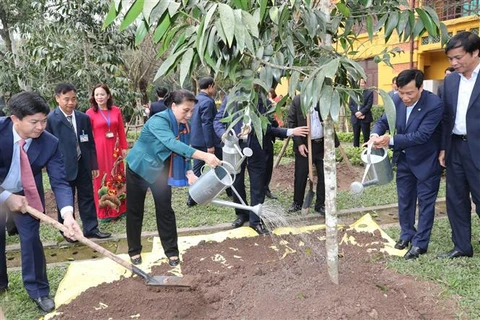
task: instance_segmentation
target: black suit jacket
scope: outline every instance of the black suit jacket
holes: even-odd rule
[[[457,72],[453,72],[445,78],[443,85],[443,92],[442,99],[444,103],[444,109],[442,143],[442,150],[445,150],[446,161],[447,167],[450,159],[450,151],[452,136],[452,132],[454,127],[457,109],[457,101],[459,92],[460,76]],[[480,75],[477,79],[472,92],[468,106],[466,116],[466,133],[468,137],[467,142],[472,156],[472,160],[478,170],[480,170],[480,86]]]
[[[155,114],[162,111],[166,110],[167,107],[166,106],[163,99],[161,100],[159,100],[152,103],[150,107],[150,111],[149,118],[153,116]]]
[[[82,155],[79,161],[82,161],[82,163],[89,171],[98,169],[97,159],[94,139],[90,119],[86,114],[76,110],[74,111],[77,130],[77,135],[69,122],[61,110],[58,107],[49,114],[47,122],[47,130],[59,139],[59,148],[65,159],[67,178],[68,181],[72,181],[77,178],[78,170],[78,165],[75,139],[78,139]],[[83,135],[88,135],[88,141],[81,141],[80,136]]]
[[[374,120],[371,111],[373,103],[373,91],[368,89],[363,91],[363,104],[359,105],[356,103],[354,99],[350,98],[349,103],[349,107],[351,111],[351,121],[353,125],[360,122],[366,123],[370,123]],[[355,117],[355,112],[359,111],[366,117],[363,119],[359,119]]]

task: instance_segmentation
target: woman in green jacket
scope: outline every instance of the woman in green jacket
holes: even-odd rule
[[[133,264],[141,264],[141,234],[144,212],[144,203],[147,190],[149,187],[154,198],[157,227],[164,251],[170,265],[175,266],[180,263],[178,245],[178,240],[175,215],[171,205],[171,186],[182,187],[193,183],[195,178],[190,166],[190,158],[198,159],[206,162],[209,166],[214,167],[222,163],[215,155],[197,150],[189,146],[189,139],[190,135],[189,122],[197,101],[193,93],[187,90],[178,90],[170,93],[165,97],[166,110],[156,114],[147,121],[137,141],[127,156],[126,188],[128,193],[126,230],[129,249],[128,253]]]

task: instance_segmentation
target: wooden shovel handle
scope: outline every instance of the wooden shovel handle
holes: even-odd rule
[[[307,113],[307,123],[308,133],[307,137],[308,155],[308,160],[309,178],[312,183],[313,181],[313,158],[312,151],[311,132],[311,122],[310,113]]]
[[[87,238],[82,234],[76,234],[75,237],[78,241],[98,252],[110,259],[121,265],[127,269],[133,272],[133,265],[117,256],[96,243]],[[38,219],[42,222],[49,224],[53,226],[64,233],[68,232],[67,228],[56,220],[37,210],[27,205],[27,212],[34,217]]]
[[[340,144],[338,147],[343,159],[347,165],[347,166],[351,172],[355,172],[354,171],[353,167],[350,161],[345,153],[345,152],[342,146]]]
[[[279,164],[281,159],[285,153],[287,147],[291,138],[289,137],[287,137],[287,139],[283,141],[283,144],[281,149],[278,155],[274,165],[274,168],[278,167]]]

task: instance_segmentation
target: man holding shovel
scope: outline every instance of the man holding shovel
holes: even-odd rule
[[[55,308],[54,301],[49,295],[49,286],[46,270],[46,262],[42,244],[39,233],[39,221],[28,214],[26,208],[27,204],[39,211],[44,212],[44,196],[42,176],[42,169],[46,168],[60,213],[68,230],[66,236],[73,239],[81,230],[73,216],[73,198],[71,190],[66,178],[64,160],[58,146],[58,139],[49,133],[45,131],[49,106],[40,95],[30,92],[22,92],[12,97],[9,102],[10,117],[0,117],[0,273],[0,292],[7,290],[8,282],[5,252],[5,219],[7,214],[12,215],[20,237],[22,265],[22,276],[25,289],[30,297],[43,312],[50,312]]]

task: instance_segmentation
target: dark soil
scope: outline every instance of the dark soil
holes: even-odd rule
[[[455,319],[456,302],[440,300],[441,289],[434,284],[395,273],[385,268],[386,257],[377,250],[379,245],[371,242],[382,241],[377,234],[347,232],[355,237],[359,245],[339,244],[339,286],[331,282],[328,275],[325,250],[324,231],[318,231],[308,235],[266,236],[238,239],[229,239],[220,243],[204,242],[188,250],[182,257],[182,273],[190,278],[192,286],[188,288],[160,287],[146,286],[143,280],[137,277],[124,279],[89,289],[68,305],[60,306],[58,311],[64,313],[55,319],[276,319]],[[151,271],[156,275],[169,275],[170,267],[165,263]],[[337,238],[342,238],[342,230]]]

